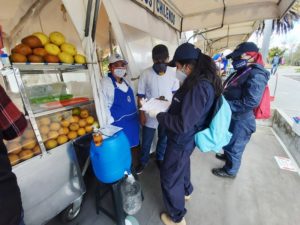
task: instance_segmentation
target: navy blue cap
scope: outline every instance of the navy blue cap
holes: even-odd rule
[[[231,54],[227,55],[227,57],[225,58],[230,59],[230,58],[232,59],[236,58],[247,52],[258,52],[259,50],[259,49],[255,43],[251,42],[244,42],[240,44],[239,44]]]
[[[194,59],[198,59],[199,55],[201,54],[201,50],[193,45],[194,44],[188,43],[183,43],[185,44],[181,44],[176,50],[173,58],[169,63],[168,65],[172,67],[175,67],[177,61]]]

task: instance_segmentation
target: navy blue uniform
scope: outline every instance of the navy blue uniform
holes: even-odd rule
[[[233,135],[230,142],[227,146],[223,147],[226,158],[226,163],[224,168],[229,175],[236,175],[240,167],[243,152],[252,135],[256,130],[256,126],[255,117],[253,111],[259,104],[270,76],[268,71],[258,64],[254,64],[245,69],[249,71],[240,76],[243,71],[240,71],[231,75],[224,83],[226,88],[223,93],[231,108],[232,112],[232,118],[230,127],[230,131]],[[241,76],[237,79],[235,78]]]
[[[186,213],[184,196],[192,194],[193,188],[190,179],[190,156],[195,148],[194,135],[197,130],[205,128],[208,123],[208,114],[214,101],[215,96],[213,86],[207,81],[202,80],[193,86],[191,90],[185,92],[181,87],[176,93],[173,98],[169,111],[166,113],[159,113],[157,117],[159,124],[166,128],[168,140],[164,160],[161,167],[161,183],[164,201],[168,213],[174,222],[180,222]]]

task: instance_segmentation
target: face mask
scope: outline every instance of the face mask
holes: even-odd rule
[[[180,85],[182,85],[187,76],[182,70],[178,70],[177,68],[176,73],[176,77],[179,81],[180,83]]]
[[[248,60],[244,59],[240,59],[238,60],[234,60],[232,63],[232,65],[235,70],[239,70],[243,69],[247,67]]]
[[[153,70],[159,75],[164,75],[167,69],[167,65],[164,63],[157,63],[153,64]]]
[[[126,73],[126,69],[122,67],[118,68],[116,68],[113,70],[113,74],[118,77],[121,78],[123,78],[124,77]]]

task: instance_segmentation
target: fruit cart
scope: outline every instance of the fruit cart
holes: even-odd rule
[[[85,187],[72,142],[92,132],[92,126],[98,126],[89,74],[85,65],[49,64],[28,64],[16,63],[10,68],[6,68],[5,75],[0,78],[13,102],[25,113],[28,120],[28,128],[21,137],[6,143],[13,170],[17,177],[21,192],[26,224],[31,225],[40,225],[66,209],[68,218],[74,217],[79,213],[82,196],[85,192]]]

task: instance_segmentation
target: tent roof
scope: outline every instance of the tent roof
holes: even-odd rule
[[[215,49],[229,48],[235,46],[239,43],[246,40],[249,36],[257,27],[259,21],[266,19],[281,18],[296,0],[200,0],[189,0],[188,2],[180,0],[168,0],[169,5],[179,14],[182,16],[182,31],[191,31],[208,32],[203,36],[207,39],[208,44]],[[206,31],[212,29],[215,31],[210,32]],[[201,41],[198,40],[198,45],[201,45]]]

